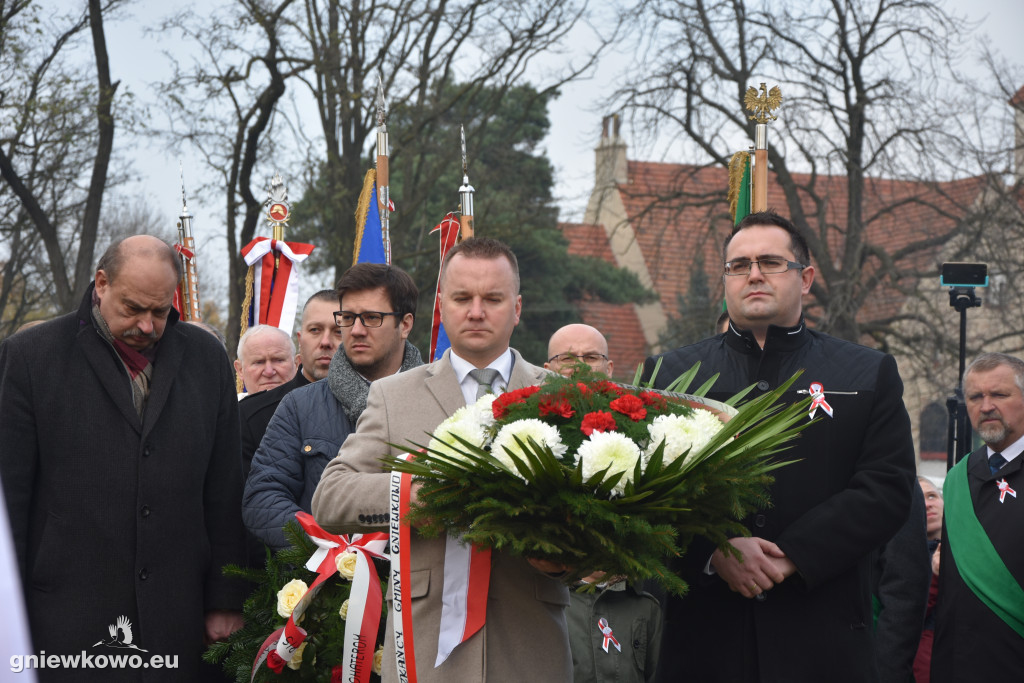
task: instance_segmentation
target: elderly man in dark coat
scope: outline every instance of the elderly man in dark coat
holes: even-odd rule
[[[201,329],[179,323],[171,302],[180,271],[173,250],[155,237],[131,236],[105,253],[79,310],[7,339],[0,354],[0,468],[36,651],[78,659],[38,671],[41,680],[107,681],[116,680],[179,681],[198,680],[204,641],[223,638],[242,624],[238,611],[246,588],[223,579],[221,565],[242,559],[240,452],[237,410],[232,372],[222,345]]]
[[[971,424],[985,445],[969,454],[947,473],[943,489],[945,508],[930,680],[934,683],[972,683],[976,681],[1018,680],[1024,667],[1024,552],[1021,545],[1024,519],[1024,360],[1001,353],[983,353],[968,366],[963,377],[964,395]]]

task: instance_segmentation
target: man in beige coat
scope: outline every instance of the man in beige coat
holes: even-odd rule
[[[336,533],[385,531],[389,522],[389,474],[381,470],[380,456],[399,452],[387,444],[426,443],[430,432],[460,407],[476,399],[480,383],[469,373],[475,369],[493,368],[501,375],[490,382],[495,391],[539,384],[546,372],[528,363],[508,345],[521,311],[517,260],[507,246],[494,240],[477,238],[460,243],[448,253],[441,277],[441,316],[452,347],[439,361],[372,383],[366,409],[336,457],[325,470],[313,500],[313,515],[325,530]],[[573,678],[564,611],[569,602],[567,588],[545,571],[558,568],[493,551],[485,627],[460,645],[436,668],[444,579],[445,539],[425,539],[414,534],[409,553],[416,672],[419,683],[466,683],[528,680],[540,683],[563,683]],[[393,610],[389,609],[383,671],[384,683],[398,681],[392,630]]]

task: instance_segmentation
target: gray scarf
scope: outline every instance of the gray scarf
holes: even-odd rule
[[[365,410],[370,383],[351,366],[342,346],[338,350],[334,355],[331,362],[327,379],[329,389],[342,406],[343,410],[350,422],[354,426],[362,412]],[[403,372],[412,368],[423,365],[422,357],[418,349],[406,340],[403,359],[399,372]]]

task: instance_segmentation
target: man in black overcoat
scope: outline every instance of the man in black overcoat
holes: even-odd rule
[[[788,220],[772,212],[753,213],[737,225],[725,246],[723,279],[730,324],[725,333],[664,354],[655,385],[661,389],[700,360],[694,387],[721,373],[708,397],[722,399],[754,384],[753,397],[775,389],[801,369],[805,372],[782,399],[791,403],[815,395],[814,421],[779,458],[796,462],[775,471],[769,504],[742,520],[751,536],[730,539],[743,561],[698,536],[681,566],[691,591],[683,598],[667,599],[659,681],[808,683],[874,681],[870,584],[872,552],[891,538],[908,517],[914,480],[914,456],[909,419],[902,400],[902,383],[892,356],[808,329],[802,314],[802,297],[810,291],[814,273],[805,241]],[[646,363],[646,374],[652,374],[656,358]]]
[[[130,236],[104,253],[79,309],[9,338],[0,352],[0,468],[35,649],[51,656],[78,657],[78,661],[39,669],[40,680],[97,681],[198,681],[205,641],[223,638],[241,625],[240,607],[246,588],[221,576],[222,565],[241,561],[244,535],[240,517],[241,480],[238,418],[233,376],[225,351],[213,336],[194,326],[181,324],[171,304],[180,271],[173,249],[153,236]],[[111,667],[112,657],[129,656],[123,666]]]
[[[966,405],[973,428],[986,444],[965,457],[947,475],[943,490],[945,508],[931,668],[932,683],[1015,680],[1024,672],[1024,551],[1020,542],[1024,535],[1024,399],[1024,361],[1001,353],[986,353],[968,365],[963,380]]]

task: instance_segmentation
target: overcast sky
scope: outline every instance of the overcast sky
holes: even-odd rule
[[[604,105],[605,94],[612,91],[630,64],[622,53],[610,55],[591,78],[563,87],[561,98],[550,106],[551,129],[545,147],[556,168],[555,193],[559,200],[561,220],[580,220],[593,180],[594,148],[599,140],[601,116],[610,113]],[[171,41],[143,34],[141,26],[155,24],[170,11],[185,4],[161,0],[140,0],[129,9],[135,20],[122,21],[107,31],[113,79],[119,79],[143,101],[149,103],[154,122],[161,122],[160,102],[150,84],[167,77],[169,72],[163,50],[179,54],[183,51]],[[178,157],[165,155],[160,149],[122,137],[118,138],[119,145],[130,145],[134,168],[140,179],[131,191],[142,196],[173,225],[180,208]],[[983,38],[1012,63],[1024,67],[1024,50],[1021,46],[1020,32],[1024,24],[1024,0],[947,0],[946,6],[975,20],[983,20],[978,38]],[[226,272],[226,265],[209,261],[225,259],[223,231],[220,224],[223,203],[222,194],[207,206],[190,201],[198,243],[207,245],[200,273],[208,278],[213,271]],[[663,149],[638,149],[631,145],[628,154],[631,159],[686,161],[682,159],[665,159]],[[193,187],[203,180],[187,172],[186,181]],[[187,169],[200,164],[186,156],[183,160]],[[300,195],[300,189],[296,186],[291,193],[292,200]],[[631,139],[628,128],[623,129],[628,144]]]

